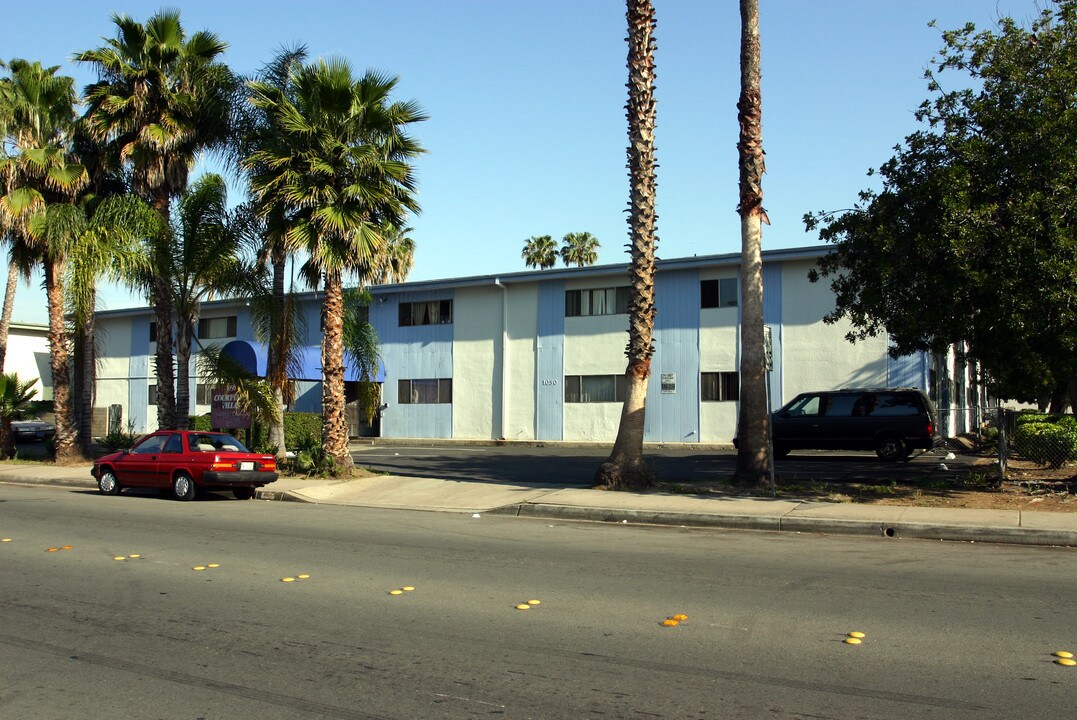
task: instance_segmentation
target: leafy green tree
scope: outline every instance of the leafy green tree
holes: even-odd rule
[[[533,267],[541,269],[546,269],[554,267],[557,257],[557,246],[550,235],[534,236],[526,241],[521,254],[527,267]]]
[[[187,36],[176,10],[162,10],[142,24],[123,14],[112,15],[117,35],[98,48],[77,53],[74,59],[94,66],[100,79],[86,88],[86,124],[99,140],[110,143],[129,170],[133,190],[152,204],[163,220],[161,228],[170,229],[170,204],[187,186],[189,173],[201,152],[221,149],[230,137],[231,103],[237,80],[220,59],[227,46],[217,35],[204,31]],[[174,362],[172,288],[165,273],[154,273],[148,291],[155,310],[157,331],[156,357],[158,425],[164,429],[177,426]],[[166,234],[153,239],[153,266],[163,268],[170,266],[171,238]]]
[[[741,87],[738,109],[740,136],[738,144],[740,200],[738,209],[741,219],[741,346],[737,465],[733,479],[740,484],[759,486],[768,483],[770,470],[770,415],[767,403],[761,247],[763,222],[770,223],[763,207],[762,175],[766,171],[762,145],[760,70],[759,0],[740,0],[741,26]]]
[[[12,422],[32,417],[32,402],[37,393],[33,386],[37,382],[36,378],[24,381],[20,380],[16,373],[2,373],[0,377],[0,459],[7,459],[15,456],[14,436],[12,430]]]
[[[246,161],[256,205],[266,210],[283,205],[288,208],[285,238],[290,252],[304,251],[309,258],[302,270],[309,283],[324,288],[323,313],[325,325],[322,345],[323,383],[323,449],[339,466],[351,467],[345,411],[343,326],[345,314],[343,276],[355,274],[368,281],[385,242],[380,230],[386,222],[401,225],[405,214],[418,211],[412,162],[423,150],[407,132],[410,125],[426,118],[414,102],[392,102],[389,98],[398,80],[370,72],[356,79],[347,61],[323,60],[292,70],[285,90],[268,82],[250,81],[252,104],[268,114],[275,131]]]
[[[415,242],[410,236],[412,227],[398,227],[386,222],[380,230],[384,240],[384,246],[375,264],[372,281],[376,284],[397,283],[404,282],[411,270],[414,262]]]
[[[1064,0],[1045,10],[1026,29],[1010,18],[1001,18],[995,30],[977,31],[973,24],[942,33],[943,47],[927,72],[931,96],[916,113],[924,128],[911,134],[880,169],[881,190],[864,190],[852,210],[805,216],[807,227],[836,248],[820,260],[810,279],[829,278],[837,307],[825,318],[830,323],[846,318],[853,324],[847,339],[854,341],[886,332],[895,356],[921,350],[941,351],[951,344],[967,342],[970,357],[981,365],[995,396],[1032,400],[1054,398],[1056,407],[1070,386],[1071,404],[1077,407],[1077,193],[1077,24],[1077,1]],[[944,92],[942,74],[961,73],[969,86]]]
[[[613,490],[639,489],[653,485],[653,474],[644,462],[643,449],[646,398],[651,366],[655,312],[654,295],[655,252],[658,240],[656,232],[656,166],[654,135],[656,121],[655,84],[655,13],[651,0],[627,0],[628,47],[627,62],[629,79],[626,109],[629,142],[627,151],[630,183],[629,236],[630,257],[629,272],[630,285],[628,363],[626,371],[627,391],[616,439],[610,457],[596,470],[595,483]]]
[[[565,266],[575,265],[579,267],[594,265],[597,261],[600,244],[597,238],[587,232],[567,233],[562,240],[562,246],[559,253]]]

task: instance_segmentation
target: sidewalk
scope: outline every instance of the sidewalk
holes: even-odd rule
[[[573,520],[796,532],[1077,547],[1077,513],[995,510],[951,509],[811,502],[782,499],[700,496],[676,494],[610,492],[546,483],[508,484],[394,476],[376,476],[343,481],[303,478],[283,478],[259,490],[257,498],[334,505]],[[0,483],[97,488],[88,464],[68,467],[12,464],[0,466]]]

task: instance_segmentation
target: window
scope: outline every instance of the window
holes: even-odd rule
[[[174,434],[169,437],[162,450],[162,453],[172,453],[177,454],[183,452],[182,443],[182,435],[178,434]]]
[[[565,402],[575,403],[624,402],[627,392],[627,381],[624,375],[591,375],[587,376],[565,376]]]
[[[566,317],[592,316],[601,315],[627,314],[629,305],[630,287],[619,287],[585,290],[566,290],[566,302],[565,309]]]
[[[148,403],[150,406],[154,406],[157,404],[156,399],[156,392],[157,388],[156,384],[150,384],[149,387],[149,399]]]
[[[739,290],[737,278],[723,278],[725,279],[704,280],[700,282],[701,308],[713,308],[734,307],[738,306],[738,296]]]
[[[212,396],[215,385],[203,384],[196,384],[196,404],[201,405],[210,405],[212,401]]]
[[[702,372],[701,377],[701,400],[705,402],[730,402],[739,400],[739,377],[737,372]]]
[[[198,339],[215,339],[232,337],[236,337],[237,333],[237,316],[226,316],[228,317],[201,318],[198,323]]]
[[[398,380],[398,404],[429,404],[452,403],[452,383],[451,379],[424,379]]]
[[[817,417],[823,415],[826,405],[824,397],[820,395],[807,395],[793,402],[783,414],[786,417]]]
[[[157,435],[151,435],[141,442],[131,448],[131,454],[159,454],[167,436]]]
[[[151,343],[157,341],[157,324],[155,321],[151,321],[149,325],[149,340]]]
[[[436,300],[424,302],[400,303],[399,308],[399,327],[411,326],[446,324],[452,324],[452,300]]]

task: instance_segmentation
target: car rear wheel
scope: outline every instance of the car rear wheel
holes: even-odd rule
[[[196,487],[191,477],[187,474],[181,472],[176,475],[172,484],[173,497],[178,500],[185,501],[189,501],[194,499],[197,492]]]
[[[885,436],[879,440],[876,449],[877,454],[880,459],[887,461],[896,461],[904,459],[908,456],[909,450],[901,437],[895,436]]]
[[[106,495],[117,495],[120,491],[121,487],[115,474],[112,471],[104,470],[98,480],[98,484],[99,492]]]
[[[252,499],[255,495],[255,489],[248,487],[239,487],[232,490],[234,497],[239,500],[247,500]]]

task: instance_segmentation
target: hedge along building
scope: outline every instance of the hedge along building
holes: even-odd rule
[[[533,271],[371,287],[370,319],[380,339],[383,373],[381,435],[388,438],[601,442],[614,441],[620,416],[628,321],[626,264]],[[736,432],[740,332],[739,253],[659,261],[657,266],[655,348],[647,404],[645,440],[651,442],[728,443]],[[847,323],[825,324],[822,318],[834,308],[834,297],[827,283],[809,283],[807,273],[825,246],[763,252],[764,320],[771,338],[773,367],[769,374],[773,410],[803,391],[848,387],[912,386],[924,388],[945,409],[959,391],[971,397],[971,368],[949,359],[922,354],[890,359],[886,334],[851,345],[846,339]],[[149,308],[98,313],[100,356],[96,406],[120,405],[135,432],[155,429],[152,314]],[[201,343],[216,343],[258,375],[265,374],[265,348],[254,341],[248,308],[240,301],[204,302],[197,333]],[[301,377],[296,378],[295,411],[320,412],[320,293],[299,295],[306,328]],[[211,387],[198,379],[192,362],[192,414],[208,413]],[[943,413],[944,433],[961,432],[972,422],[970,411]],[[353,434],[369,432],[352,422]],[[357,380],[350,366],[345,379]]]

